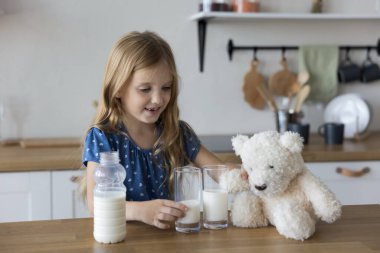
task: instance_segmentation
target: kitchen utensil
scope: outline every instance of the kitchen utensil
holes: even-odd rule
[[[272,111],[277,112],[278,110],[277,104],[276,103],[271,92],[270,91],[266,86],[265,83],[260,83],[260,85],[256,86],[257,91],[258,91],[265,100]]]
[[[328,103],[325,109],[324,116],[325,122],[338,122],[345,124],[344,138],[354,138],[356,134],[361,134],[365,132],[370,122],[371,118],[371,113],[369,105],[361,98],[356,94],[345,94],[336,97]]]
[[[288,91],[287,104],[286,108],[291,108],[293,101],[294,96],[298,93],[301,87],[301,86],[298,82],[294,82],[296,83],[293,83]]]
[[[299,91],[302,86],[308,81],[310,77],[308,72],[304,71],[302,71],[298,73],[297,78],[297,82],[293,83],[289,89],[288,97],[289,101],[288,99],[289,109],[291,106],[293,101],[294,95],[296,95]]]
[[[253,108],[259,109],[263,109],[265,106],[265,102],[264,98],[259,92],[256,88],[258,86],[262,83],[264,82],[264,78],[257,70],[259,62],[258,60],[252,60],[250,70],[245,74],[244,79],[243,89],[244,97],[245,101],[250,104]]]
[[[273,95],[284,96],[289,96],[290,90],[295,88],[291,88],[297,81],[297,77],[288,69],[288,65],[285,58],[280,61],[280,63],[283,67],[283,69],[277,72],[270,77],[269,82],[269,87]]]
[[[309,73],[305,71],[300,71],[302,72],[299,72],[297,76],[297,80],[300,86],[304,85],[309,79],[310,77]]]
[[[279,111],[275,111],[275,118],[276,130],[280,133],[285,133],[283,132],[287,131],[288,121],[287,115],[288,117],[288,115],[286,110],[277,110]]]
[[[302,86],[302,87],[297,94],[295,103],[294,112],[299,113],[304,102],[310,93],[310,85],[306,84]]]

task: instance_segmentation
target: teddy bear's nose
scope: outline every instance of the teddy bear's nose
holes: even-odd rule
[[[266,184],[264,184],[259,186],[255,185],[255,188],[260,191],[262,191],[266,189],[267,188]]]

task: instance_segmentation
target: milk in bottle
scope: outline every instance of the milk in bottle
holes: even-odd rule
[[[96,185],[94,189],[94,229],[93,233],[95,240],[101,243],[116,243],[124,240],[126,233],[125,205],[126,195],[126,189],[123,183],[126,176],[126,172],[123,166],[119,162],[119,158],[117,150],[110,152],[106,152],[100,153],[100,165],[95,169],[94,176]]]

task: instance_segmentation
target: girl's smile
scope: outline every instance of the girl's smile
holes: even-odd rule
[[[155,65],[154,66],[137,70],[132,76],[131,80],[119,91],[119,96],[122,102],[123,108],[126,114],[128,124],[139,124],[143,123],[148,124],[152,124],[156,122],[161,114],[166,108],[170,100],[171,95],[172,77],[170,70],[166,62],[162,61]]]
[[[152,108],[145,108],[146,111],[153,116],[159,115],[158,116],[161,114],[161,107],[154,107]]]

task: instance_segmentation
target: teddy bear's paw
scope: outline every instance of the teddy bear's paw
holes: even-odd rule
[[[341,205],[339,201],[334,201],[330,204],[332,205],[327,206],[325,210],[321,216],[321,220],[322,220],[328,223],[331,223],[335,221],[341,217],[342,210]]]
[[[299,240],[302,241],[309,238],[310,237],[314,234],[315,230],[315,226],[311,226],[313,227],[308,227],[307,229],[300,231],[302,230],[290,231],[278,231],[279,233],[289,239]]]
[[[301,208],[294,207],[291,209],[284,208],[274,213],[274,217],[273,224],[276,228],[279,233],[285,237],[297,240],[303,240],[309,238],[315,231],[316,219],[305,210]]]
[[[262,205],[258,197],[251,192],[242,192],[236,196],[231,210],[231,220],[233,225],[239,227],[259,227],[268,226],[268,221],[264,214],[262,209]]]
[[[314,234],[315,230],[315,225],[312,221],[311,223],[307,222],[306,223],[300,224],[294,224],[287,226],[278,226],[276,227],[278,232],[282,235],[288,238],[296,240],[300,240],[302,241],[306,239],[307,239]]]

